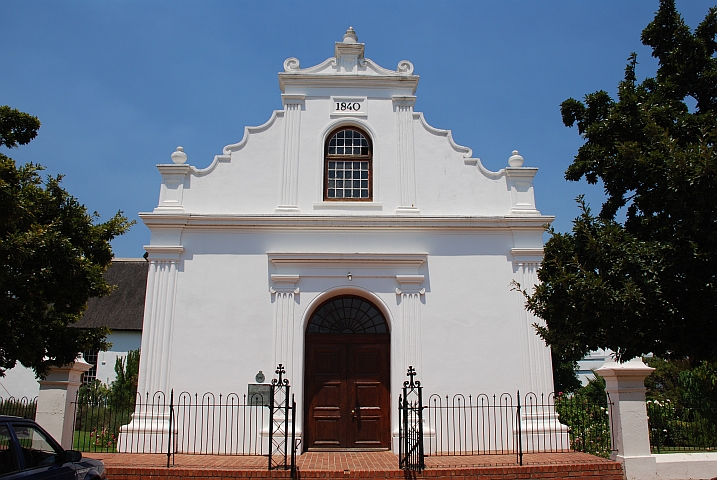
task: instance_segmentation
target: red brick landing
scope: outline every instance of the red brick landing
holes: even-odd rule
[[[517,466],[515,455],[448,456],[426,457],[427,469],[421,473],[399,471],[397,456],[390,452],[310,452],[297,457],[297,478],[331,480],[399,478],[403,479],[458,480],[480,478],[494,480],[536,478],[574,479],[579,478],[588,478],[592,480],[624,480],[623,470],[619,463],[590,455],[581,453],[524,454],[523,466]],[[87,453],[83,456],[104,460],[109,480],[175,480],[257,478],[289,478],[290,471],[267,471],[267,457],[251,456],[177,455],[173,467],[166,468],[166,455],[135,454]]]

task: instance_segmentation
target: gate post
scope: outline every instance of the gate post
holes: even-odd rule
[[[72,363],[59,367],[53,368],[44,380],[39,380],[40,388],[37,403],[36,421],[40,425],[58,441],[64,449],[71,449],[73,442],[73,430],[75,418],[75,404],[79,387],[81,383],[82,374],[93,367],[81,357]]]
[[[409,365],[407,375],[410,380],[403,382],[402,394],[399,398],[399,468],[406,470],[422,471],[425,467],[423,438],[422,399],[422,387],[420,381],[413,381],[417,371]]]
[[[272,379],[269,407],[270,411],[269,420],[269,443],[268,470],[279,469],[290,469],[293,478],[295,471],[295,429],[294,425],[295,419],[295,404],[293,396],[290,396],[290,387],[288,379],[282,378],[286,371],[283,365],[279,364],[276,370],[279,379]]]
[[[612,453],[611,458],[622,463],[628,480],[643,480],[656,478],[657,472],[657,466],[655,458],[651,455],[647,414],[646,407],[644,380],[654,369],[644,364],[641,358],[637,357],[621,365],[611,360],[595,371],[606,380],[606,389],[614,405],[609,411],[611,423],[612,433],[617,451]]]

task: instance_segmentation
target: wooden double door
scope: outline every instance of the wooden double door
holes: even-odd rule
[[[389,389],[390,373],[390,336],[386,334],[306,334],[305,392],[305,437],[308,450],[333,449],[390,449],[390,393]]]

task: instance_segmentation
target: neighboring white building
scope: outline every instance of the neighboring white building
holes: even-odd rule
[[[602,367],[605,363],[610,361],[612,354],[610,350],[599,349],[589,352],[584,358],[577,362],[578,364],[577,376],[583,386],[587,385],[591,379],[595,377],[594,371]]]
[[[243,393],[261,370],[270,381],[277,364],[284,364],[298,404],[297,432],[303,436],[302,448],[389,448],[398,428],[396,405],[408,366],[414,366],[427,394],[552,392],[550,353],[531,325],[540,320],[525,312],[523,296],[511,286],[514,281],[531,291],[542,256],[544,225],[554,220],[536,210],[532,180],[538,169],[523,166],[523,157],[506,145],[507,167],[495,172],[486,170],[470,149],[454,143],[450,131],[433,128],[414,107],[419,79],[409,61],[400,61],[395,71],[386,69],[364,57],[364,48],[351,28],[335,47],[335,55],[318,65],[303,69],[296,58],[287,59],[279,76],[283,110],[273,112],[263,126],[246,128],[240,142],[226,146],[214,160],[188,158],[180,147],[171,155],[174,163],[157,165],[162,177],[158,207],[140,216],[151,231],[148,280],[139,379],[139,391]]]
[[[106,352],[84,352],[85,360],[95,367],[84,375],[92,381],[96,378],[109,385],[116,377],[114,368],[117,357],[125,357],[129,351],[141,348],[142,324],[147,277],[148,263],[145,259],[123,258],[115,258],[104,276],[108,283],[116,287],[108,296],[90,299],[86,311],[78,323],[74,324],[71,328],[88,328],[106,326],[112,330],[107,339],[113,346]],[[7,371],[5,377],[0,377],[0,400],[12,397],[19,399],[25,397],[31,400],[38,395],[39,386],[33,370],[19,364],[15,367]]]

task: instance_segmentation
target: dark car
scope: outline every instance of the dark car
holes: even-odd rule
[[[0,480],[32,480],[36,479],[71,480],[100,480],[106,478],[104,464],[100,461],[92,459],[83,459],[80,452],[72,450],[65,450],[46,432],[33,420],[16,417],[0,415]]]

